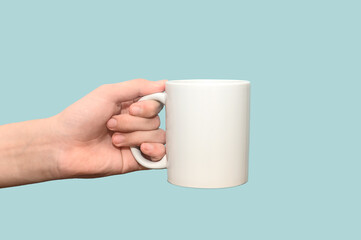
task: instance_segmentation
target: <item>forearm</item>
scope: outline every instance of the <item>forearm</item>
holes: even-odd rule
[[[57,179],[58,175],[57,164],[56,160],[57,152],[54,139],[52,135],[52,128],[51,119],[41,119],[24,122],[11,124],[0,126],[0,187],[6,187],[52,180]]]

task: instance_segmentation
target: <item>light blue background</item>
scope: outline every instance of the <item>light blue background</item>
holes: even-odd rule
[[[217,190],[188,189],[167,184],[165,170],[140,172],[91,180],[63,180],[0,190],[0,239],[222,239],[360,239],[360,188],[361,178],[360,129],[361,115],[360,4],[355,1],[99,1],[0,1],[0,124],[52,116],[100,85],[137,78],[157,79],[215,78],[248,79],[252,83],[250,167],[249,183],[240,187]]]

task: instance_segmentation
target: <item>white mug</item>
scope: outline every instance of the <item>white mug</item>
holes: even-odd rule
[[[186,187],[205,188],[220,188],[236,186],[246,183],[248,178],[249,132],[250,92],[250,82],[242,80],[193,79],[195,80],[174,80],[166,82],[166,92],[153,94],[142,97],[139,101],[146,100],[156,100],[166,105],[166,155],[159,162],[153,162],[143,157],[138,147],[132,147],[131,150],[137,162],[145,167],[155,169],[168,168],[168,181],[173,184]]]

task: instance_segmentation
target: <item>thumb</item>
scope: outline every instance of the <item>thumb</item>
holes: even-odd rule
[[[109,84],[109,91],[110,91],[108,96],[111,97],[114,102],[122,102],[132,100],[138,97],[140,97],[154,93],[161,92],[165,91],[165,84],[167,80],[154,81],[150,81],[145,79],[135,79],[129,81],[118,83],[113,84]]]

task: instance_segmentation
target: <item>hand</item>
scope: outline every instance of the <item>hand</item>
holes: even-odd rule
[[[52,118],[53,130],[57,140],[54,146],[59,148],[57,159],[60,178],[85,177],[99,177],[145,169],[137,163],[130,151],[129,146],[141,146],[141,151],[153,161],[161,160],[165,153],[165,130],[159,129],[160,121],[157,115],[161,109],[161,104],[154,100],[135,102],[142,96],[158,92],[165,91],[165,81],[154,82],[141,79],[120,83],[103,85]]]

